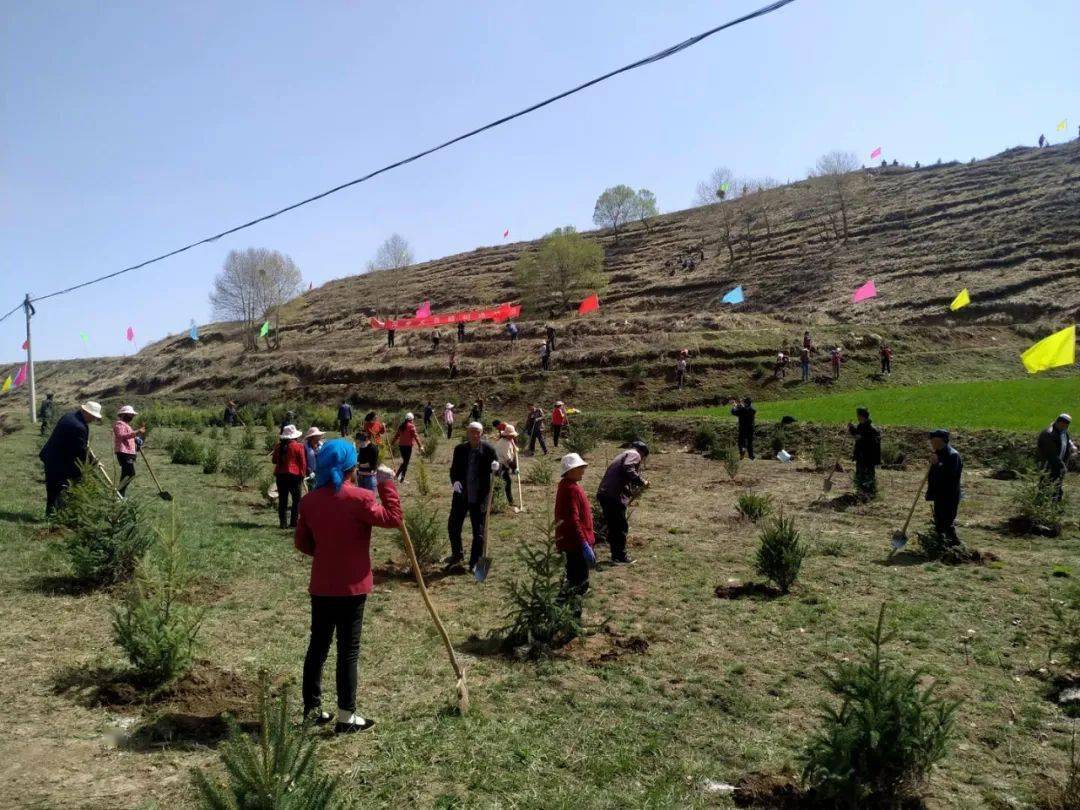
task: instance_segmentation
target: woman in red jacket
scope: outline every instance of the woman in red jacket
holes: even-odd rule
[[[336,439],[326,443],[318,452],[315,488],[303,498],[294,539],[296,549],[313,557],[309,588],[311,604],[311,635],[304,663],[302,686],[304,713],[319,726],[336,719],[321,708],[321,675],[334,633],[337,637],[336,674],[337,711],[335,733],[354,733],[368,729],[375,723],[356,714],[356,700],[358,660],[365,601],[373,586],[369,548],[372,527],[393,528],[401,524],[402,512],[392,470],[382,466],[377,471],[378,501],[372,492],[355,485],[357,451],[347,439]]]
[[[558,447],[561,434],[564,428],[569,424],[564,402],[562,401],[556,401],[551,414],[551,421],[554,447]]]
[[[406,413],[405,419],[399,427],[393,439],[394,444],[398,446],[402,460],[395,477],[404,484],[414,445],[416,445],[422,453],[424,448],[414,424],[414,413]]]
[[[303,435],[294,425],[288,424],[283,429],[273,451],[273,462],[278,495],[279,522],[281,530],[297,526],[298,510],[301,492],[301,484],[307,473],[306,455],[302,444],[295,441]],[[292,500],[290,520],[286,525],[286,512],[289,498]]]
[[[580,618],[582,598],[589,588],[589,567],[596,562],[592,550],[595,540],[591,508],[588,498],[580,484],[588,465],[577,453],[570,453],[562,458],[562,477],[557,489],[554,513],[556,524],[556,549],[565,554],[567,591],[566,598],[573,599],[575,615]]]

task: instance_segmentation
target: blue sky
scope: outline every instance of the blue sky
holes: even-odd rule
[[[87,3],[5,0],[0,22],[0,315],[29,292],[36,296],[135,263],[354,177],[755,8],[765,1],[663,3],[632,0],[472,3],[281,2]],[[618,182],[653,189],[663,212],[690,206],[696,183],[722,164],[742,174],[800,179],[819,154],[837,148],[912,162],[984,157],[1045,134],[1057,143],[1080,125],[1080,4],[1072,0],[907,0],[898,4],[857,0],[799,0],[776,14],[736,27],[657,65],[632,72],[511,124],[281,218],[127,276],[42,303],[34,322],[36,359],[129,352],[123,331],[131,324],[141,344],[210,319],[207,292],[229,249],[263,245],[289,253],[314,284],[360,272],[383,238],[397,230],[423,260],[500,242],[506,227],[512,240],[534,238],[561,224],[589,227],[597,193]],[[25,326],[19,314],[0,324],[0,357],[16,362]],[[1053,130],[1067,116],[1068,133]]]

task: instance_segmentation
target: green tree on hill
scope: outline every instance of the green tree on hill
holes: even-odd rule
[[[598,197],[593,214],[593,222],[597,227],[613,229],[617,241],[620,226],[635,218],[644,222],[646,218],[657,215],[658,211],[655,196],[650,190],[642,189],[637,192],[625,185],[618,185],[607,189]]]
[[[553,306],[565,311],[576,305],[583,297],[594,292],[600,293],[606,288],[607,280],[603,272],[603,253],[600,247],[577,233],[572,226],[554,230],[544,238],[538,251],[521,257],[515,267],[516,282],[523,306],[532,311],[545,310]]]

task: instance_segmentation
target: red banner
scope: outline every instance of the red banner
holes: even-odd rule
[[[386,329],[401,330],[425,328],[462,322],[472,322],[488,320],[493,320],[497,323],[521,316],[521,305],[512,305],[506,302],[494,309],[467,311],[437,315],[421,318],[408,318],[384,321],[374,317],[370,318],[370,325],[372,329]]]

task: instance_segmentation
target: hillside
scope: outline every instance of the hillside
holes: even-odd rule
[[[399,270],[335,280],[288,304],[279,351],[244,353],[232,324],[202,326],[197,347],[184,335],[157,342],[133,357],[39,363],[39,391],[55,391],[62,398],[215,401],[228,394],[247,401],[333,400],[350,394],[365,402],[413,406],[425,399],[461,401],[478,393],[506,402],[562,396],[609,407],[675,407],[712,404],[725,394],[750,391],[766,398],[803,395],[823,389],[1023,375],[1016,353],[1050,328],[1078,320],[1080,304],[1080,147],[1074,142],[1047,149],[1019,148],[971,164],[877,168],[849,175],[848,239],[827,238],[828,214],[804,182],[718,204],[676,212],[625,227],[617,237],[607,230],[586,234],[603,246],[610,284],[599,312],[581,319],[572,313],[557,321],[560,340],[550,373],[539,373],[536,352],[543,321],[523,320],[523,339],[511,351],[501,326],[469,326],[470,339],[457,352],[462,375],[451,383],[446,370],[448,340],[436,354],[426,332],[399,333],[394,350],[367,327],[367,313],[407,313],[427,298],[437,313],[515,299],[513,263],[538,243],[524,242],[484,248]],[[793,348],[806,325],[820,346],[843,343],[850,359],[844,378],[834,385],[821,355],[815,361],[815,385],[773,380],[767,370],[777,350]],[[673,391],[674,351],[685,346],[694,352],[689,387]],[[887,381],[874,376],[877,344],[884,337],[896,349],[895,372]],[[857,306],[850,304],[851,290],[872,276],[879,296]],[[734,308],[719,304],[720,296],[738,283],[744,287],[747,302]],[[972,290],[973,305],[949,314],[948,303],[963,286]],[[736,241],[730,253],[722,237],[725,217],[734,222]],[[680,267],[689,250],[698,258],[692,271]]]

